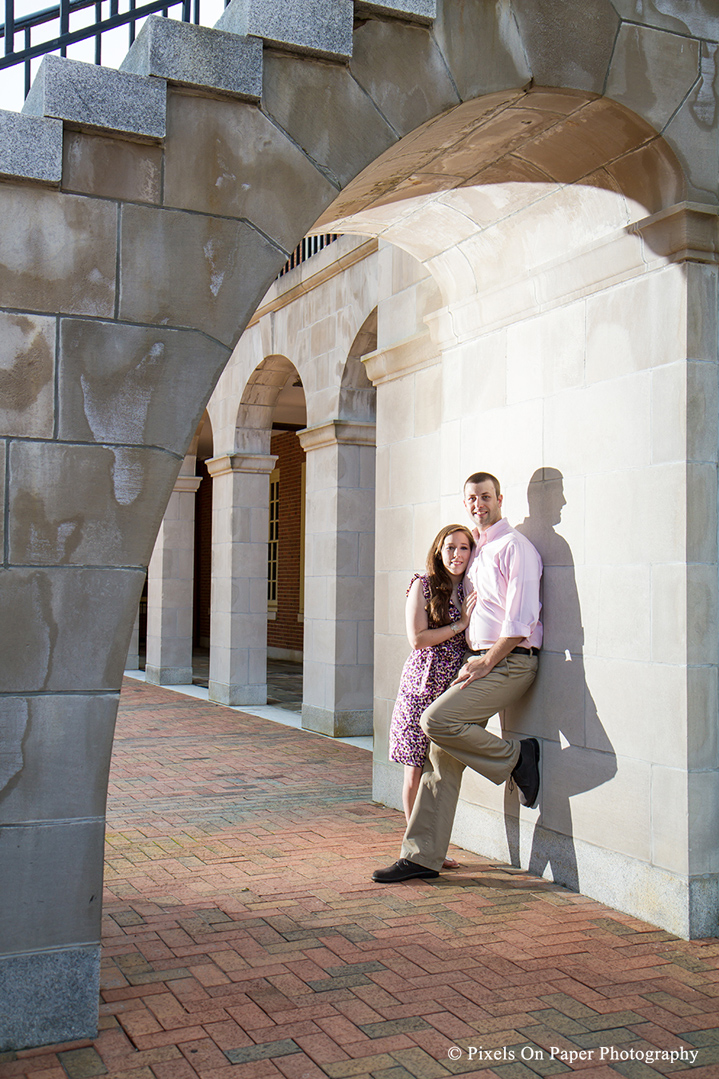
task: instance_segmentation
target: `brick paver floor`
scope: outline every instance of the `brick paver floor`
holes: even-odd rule
[[[107,1075],[115,1079],[340,1079],[432,1079],[455,1074],[516,1079],[581,1071],[583,1079],[719,1076],[719,940],[688,942],[527,874],[455,849],[463,867],[436,880],[383,888],[370,882],[371,869],[394,861],[402,828],[401,814],[372,803],[368,752],[130,680],[123,692],[113,764],[108,818],[101,1029],[96,1040],[2,1055],[0,1078],[65,1079]]]

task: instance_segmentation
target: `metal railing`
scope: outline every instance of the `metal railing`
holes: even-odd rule
[[[330,244],[339,238],[339,234],[323,234],[304,237],[292,253],[279,274],[278,278],[298,266]]]
[[[95,63],[100,65],[102,56],[102,35],[119,27],[128,25],[130,47],[135,39],[137,21],[151,14],[160,13],[167,17],[170,9],[181,8],[181,21],[200,23],[200,0],[147,0],[139,5],[136,0],[122,0],[126,10],[120,10],[120,0],[61,0],[57,5],[20,16],[15,14],[15,0],[5,0],[5,22],[0,25],[0,40],[5,41],[0,58],[0,70],[23,63],[25,67],[25,95],[29,92],[31,80],[31,61],[39,56],[58,51],[66,57],[68,46],[91,38],[95,39]],[[39,27],[55,22],[59,33],[47,40],[33,41],[33,31]],[[94,9],[94,20],[71,29],[71,17],[90,8]],[[21,48],[16,48],[16,38],[22,34]]]

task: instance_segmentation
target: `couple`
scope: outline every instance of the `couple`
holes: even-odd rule
[[[468,766],[497,784],[511,778],[517,786],[523,805],[534,806],[539,792],[539,742],[534,738],[507,741],[485,730],[489,717],[521,698],[535,678],[542,637],[539,592],[542,562],[534,546],[501,517],[502,496],[498,479],[487,472],[472,473],[464,484],[464,505],[475,527],[471,532],[463,526],[451,525],[441,529],[428,554],[426,576],[413,578],[407,598],[407,634],[414,651],[405,664],[390,735],[390,758],[405,764],[403,802],[407,823],[400,859],[390,867],[374,871],[373,881],[392,884],[411,879],[437,877],[439,869],[457,864],[446,858],[464,766]]]

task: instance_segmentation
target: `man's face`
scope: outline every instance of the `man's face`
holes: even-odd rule
[[[494,485],[490,480],[482,483],[468,483],[464,490],[464,505],[474,525],[482,532],[500,520],[503,496],[497,496]]]

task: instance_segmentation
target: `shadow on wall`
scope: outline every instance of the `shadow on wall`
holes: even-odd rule
[[[529,516],[516,528],[538,548],[546,567],[562,567],[558,577],[561,589],[561,621],[548,643],[555,649],[557,641],[566,640],[570,645],[561,661],[551,664],[551,684],[545,682],[542,698],[545,703],[541,729],[543,749],[543,787],[540,793],[540,814],[535,824],[528,870],[542,877],[549,866],[554,881],[577,891],[581,891],[573,835],[571,797],[599,787],[616,775],[616,756],[596,709],[595,703],[586,682],[584,663],[584,632],[571,547],[556,530],[566,503],[562,472],[545,466],[534,473],[528,487]],[[517,794],[505,792],[505,821],[511,864],[520,865],[520,842]],[[505,717],[505,726],[517,730],[516,725],[509,710]],[[545,620],[552,617],[550,596],[548,612],[544,607]]]

